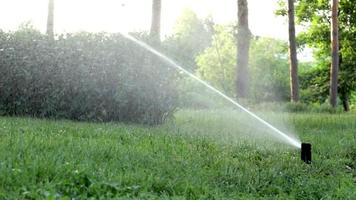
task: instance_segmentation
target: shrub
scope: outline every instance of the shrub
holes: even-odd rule
[[[7,115],[22,115],[38,117],[63,118],[75,120],[106,121],[117,121],[150,124],[159,124],[169,117],[175,109],[175,94],[174,71],[164,63],[137,45],[118,34],[98,34],[84,33],[61,35],[55,40],[50,40],[44,35],[30,28],[26,28],[12,33],[0,32],[0,114]]]
[[[310,108],[308,105],[307,105],[303,103],[298,102],[296,103],[290,102],[285,105],[287,106],[285,106],[287,111],[292,112],[305,112],[311,109]]]

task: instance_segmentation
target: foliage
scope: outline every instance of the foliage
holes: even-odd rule
[[[28,26],[18,31],[11,33],[0,33],[0,85],[0,113],[4,115],[24,115],[40,117],[63,118],[77,120],[110,121],[117,121],[156,124],[162,123],[165,119],[171,115],[175,108],[175,93],[173,77],[174,73],[162,62],[154,58],[144,50],[120,35],[82,33],[61,35],[54,42]]]
[[[301,98],[302,102],[309,103],[314,103],[316,102],[321,104],[327,101],[327,99],[329,92],[329,86],[328,81],[330,80],[329,77],[329,70],[326,68],[319,67],[315,67],[300,73]]]
[[[298,23],[308,28],[298,36],[298,38],[300,45],[307,45],[316,49],[315,57],[318,62],[317,69],[312,69],[311,74],[312,74],[319,70],[325,69],[325,72],[330,66],[331,61],[330,54],[330,8],[329,1],[325,0],[316,1],[304,0],[297,0],[296,15]],[[340,0],[339,11],[340,47],[340,63],[339,86],[340,99],[344,99],[350,96],[352,91],[356,91],[356,79],[354,78],[356,75],[356,52],[354,47],[356,46],[356,11],[356,0]],[[327,92],[319,92],[329,86],[329,73],[322,73],[318,84],[323,87],[315,91],[315,93],[309,93],[313,96],[318,96],[314,101],[320,101],[320,99],[326,99],[328,94]],[[282,15],[285,14],[285,8],[282,2],[281,4],[281,8],[278,13]],[[312,80],[312,82],[306,83],[312,86],[316,82]]]
[[[203,79],[207,80],[212,84],[227,94],[232,95],[234,90],[234,84],[236,60],[236,47],[235,40],[232,34],[231,35],[232,30],[222,26],[214,26],[215,33],[211,45],[201,54],[196,58],[196,62],[198,67],[198,73]]]
[[[353,92],[351,95],[350,101],[351,103],[351,109],[356,109],[356,92]]]
[[[172,58],[179,62],[182,66],[191,71],[196,71],[196,66],[195,59],[204,49],[208,47],[211,42],[212,34],[214,33],[210,30],[210,26],[211,21],[207,19],[203,20],[198,18],[198,17],[192,10],[186,9],[178,19],[173,29],[173,34],[166,38],[163,42],[164,52]]]
[[[340,108],[342,107],[333,108],[330,104],[326,102],[321,104],[319,103],[312,103],[314,104],[309,103],[309,104],[299,102],[297,103],[287,103],[285,107],[284,107],[282,111],[286,111],[295,113],[299,112],[306,113],[327,113],[332,114],[337,113],[339,114],[343,112],[344,111]]]
[[[225,131],[230,130],[236,135],[242,135],[246,133],[237,131],[236,121],[231,111],[182,111],[176,114],[176,126],[164,126],[155,128],[120,124],[97,124],[12,118],[0,118],[0,199],[265,199],[351,199],[355,197],[356,140],[354,132],[356,127],[355,114],[332,115],[328,114],[287,114],[279,117],[293,123],[302,140],[313,143],[313,165],[307,165],[300,161],[300,151],[286,148],[282,145],[266,145],[249,140],[226,138],[230,143],[220,143]],[[215,139],[209,139],[210,135]]]
[[[289,67],[287,54],[288,50],[286,42],[280,40],[269,38],[257,38],[252,41],[250,53],[251,83],[252,87],[251,90],[253,99],[257,101],[287,101],[290,99],[289,86]]]
[[[249,67],[250,73],[250,98],[256,101],[277,101],[289,99],[289,72],[287,56],[287,44],[284,42],[276,39],[255,37],[251,42]],[[234,90],[234,82],[236,70],[236,42],[232,33],[233,27],[215,26],[216,35],[215,33],[212,43],[210,47],[197,57],[198,72],[203,79],[207,80],[215,86],[231,96],[235,95]]]

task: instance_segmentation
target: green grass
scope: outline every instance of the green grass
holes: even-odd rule
[[[354,199],[356,195],[356,114],[271,114],[266,117],[271,121],[288,123],[303,141],[310,141],[313,145],[313,162],[310,166],[300,161],[299,150],[291,148],[284,144],[270,139],[270,135],[260,138],[258,132],[264,129],[256,127],[257,123],[249,123],[242,117],[231,112],[217,111],[179,111],[175,120],[159,127],[150,127],[110,123],[100,124],[42,120],[23,118],[0,118],[0,199],[146,199],[254,199],[258,198],[275,199]]]

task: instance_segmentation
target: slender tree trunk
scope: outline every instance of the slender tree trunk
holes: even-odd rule
[[[346,112],[350,111],[350,106],[349,95],[347,91],[344,87],[340,87],[338,90],[338,93],[340,93],[340,98],[342,102],[345,113]],[[343,57],[340,50],[342,48],[340,43],[339,45],[339,64],[340,72],[342,69],[342,65],[343,59],[342,59]]]
[[[47,30],[46,32],[49,37],[53,39],[54,37],[54,0],[49,0],[48,5],[48,11],[47,26]]]
[[[251,34],[248,23],[248,5],[247,0],[237,0],[238,12],[238,22],[237,45],[237,56],[236,79],[236,90],[237,98],[247,98],[248,94],[248,86],[249,78],[248,67],[249,53]]]
[[[347,94],[343,94],[345,95],[342,95],[342,102],[345,113],[346,112],[350,111],[350,109],[349,98]]]
[[[331,32],[331,44],[332,50],[331,54],[332,58],[332,61],[330,73],[330,105],[335,108],[337,105],[338,84],[338,80],[339,62],[339,40],[338,19],[338,0],[332,0],[332,5],[331,3],[332,11]]]
[[[152,3],[152,17],[151,26],[150,35],[154,40],[154,41],[159,43],[160,42],[160,38],[161,20],[161,0],[153,0]]]
[[[291,102],[298,102],[299,100],[299,89],[298,70],[298,62],[297,57],[295,29],[295,16],[294,11],[295,13],[294,4],[294,0],[288,0],[288,10],[289,30],[289,51],[290,71],[290,86],[291,98]]]

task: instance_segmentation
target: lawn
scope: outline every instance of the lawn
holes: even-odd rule
[[[152,127],[112,123],[93,123],[0,117],[0,199],[155,199],[254,199],[258,198],[275,199],[356,199],[356,114],[322,114],[302,113],[296,114],[276,113],[272,114],[260,113],[286,130],[293,130],[302,140],[313,143],[313,163],[308,165],[300,161],[300,151],[275,139],[255,122],[251,122],[245,118],[228,111],[179,111],[174,120],[158,127]]]

